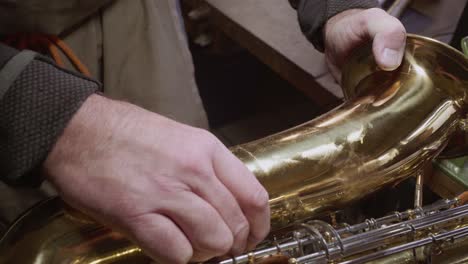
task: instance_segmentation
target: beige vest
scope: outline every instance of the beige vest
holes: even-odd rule
[[[190,125],[208,128],[206,116],[194,79],[194,69],[177,6],[177,0],[119,0],[115,1],[103,0],[0,0],[0,33],[25,32],[37,32],[60,35],[90,70],[93,76],[104,84],[104,92],[109,97],[130,102],[173,119]]]

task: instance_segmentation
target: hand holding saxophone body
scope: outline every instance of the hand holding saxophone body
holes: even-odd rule
[[[325,37],[325,52],[328,64],[331,71],[335,78],[340,79],[341,75],[340,70],[350,53],[356,48],[370,40],[373,41],[373,51],[376,62],[382,70],[393,70],[400,66],[404,54],[406,38],[406,29],[398,19],[388,14],[383,9],[373,8],[368,10],[355,9],[342,12],[334,16],[326,23],[324,31]]]
[[[63,198],[73,206],[86,212],[97,220],[108,224],[125,234],[143,248],[146,253],[162,263],[185,263],[189,261],[201,261],[230,252],[238,254],[260,242],[269,231],[269,218],[268,195],[251,172],[212,135],[206,131],[184,125],[129,104],[113,101],[97,95],[91,95],[70,122],[50,154],[44,165],[49,179],[57,188]]]

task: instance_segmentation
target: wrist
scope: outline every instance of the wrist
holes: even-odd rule
[[[46,177],[51,181],[55,177],[64,173],[67,167],[72,168],[80,165],[85,155],[96,155],[96,148],[100,148],[105,147],[112,135],[125,118],[130,112],[128,104],[115,101],[96,94],[89,96],[69,122],[49,153],[43,165],[43,169]],[[93,153],[89,149],[94,149]]]

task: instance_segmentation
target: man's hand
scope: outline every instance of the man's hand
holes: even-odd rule
[[[261,241],[269,232],[269,219],[268,194],[250,171],[213,136],[206,131],[183,125],[129,104],[114,101],[93,94],[83,105],[68,125],[44,164],[46,174],[64,199],[73,206],[89,214],[97,220],[109,225],[126,235],[143,248],[148,255],[163,263],[185,263],[189,261],[201,261],[230,252],[238,254]]]
[[[380,68],[384,70],[395,70],[401,63],[405,48],[406,36],[406,32],[404,27],[399,20],[380,9],[373,8],[366,10],[347,10],[331,18],[327,23],[324,30],[325,34],[325,53],[331,72],[337,80],[341,80],[341,68],[352,51],[356,48],[370,40],[373,40],[373,51],[375,59]]]

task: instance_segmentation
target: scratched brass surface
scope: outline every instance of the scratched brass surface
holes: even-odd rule
[[[468,60],[460,53],[442,43],[412,35],[408,37],[407,51],[403,65],[397,71],[390,73],[380,71],[374,63],[369,47],[357,50],[344,69],[342,85],[347,99],[345,103],[325,115],[292,129],[260,140],[236,147],[232,150],[258,178],[270,194],[271,217],[273,230],[280,228],[329,209],[342,207],[386,185],[395,183],[414,174],[441,151],[460,120],[467,114]],[[15,223],[0,243],[0,264],[11,263],[33,263],[37,264],[54,263],[149,263],[148,259],[144,258],[141,251],[119,235],[107,229],[72,215],[64,210],[61,200],[54,199],[29,212]]]

